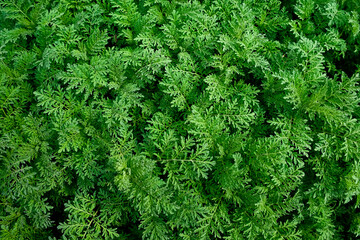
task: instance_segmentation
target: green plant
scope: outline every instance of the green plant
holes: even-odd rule
[[[359,119],[360,3],[355,0],[294,0],[290,1],[218,0],[191,1],[145,0],[59,0],[0,0],[0,9],[0,235],[1,239],[279,239],[353,239],[360,236],[360,129]]]

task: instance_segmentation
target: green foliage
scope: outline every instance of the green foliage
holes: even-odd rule
[[[0,239],[236,239],[354,239],[360,237],[360,97],[359,93],[360,71],[360,3],[355,0],[263,0],[170,1],[166,0],[80,0],[0,0]]]

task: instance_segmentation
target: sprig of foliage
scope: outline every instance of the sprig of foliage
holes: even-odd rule
[[[264,239],[354,239],[360,236],[360,166],[360,129],[359,120],[360,44],[359,1],[311,0],[263,0],[170,1],[166,0],[101,0],[93,1],[1,0],[0,8],[0,239]]]

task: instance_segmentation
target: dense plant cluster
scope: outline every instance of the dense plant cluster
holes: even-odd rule
[[[360,236],[360,126],[359,122],[360,22],[360,2],[356,0],[206,0],[202,1],[178,0],[0,0],[0,238],[8,240],[35,239],[265,239],[353,239]]]

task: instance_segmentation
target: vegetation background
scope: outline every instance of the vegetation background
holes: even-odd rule
[[[360,236],[360,127],[359,122],[360,0],[207,0],[201,1],[169,0],[0,0],[0,238],[7,240],[38,239],[273,239],[354,239]]]

